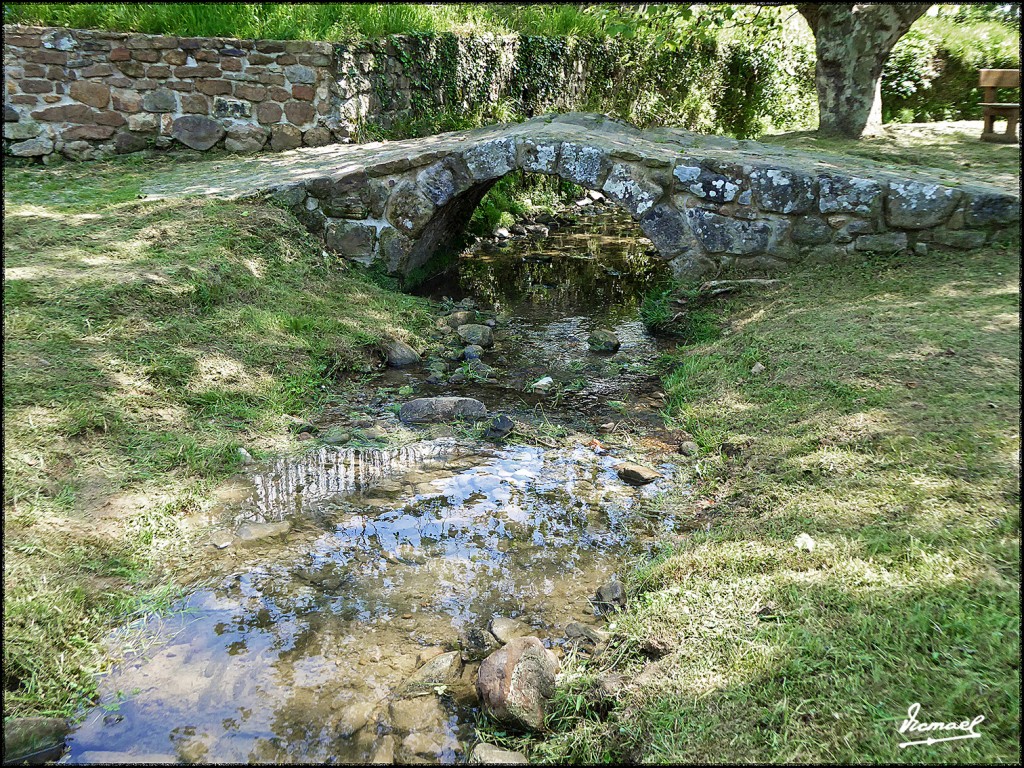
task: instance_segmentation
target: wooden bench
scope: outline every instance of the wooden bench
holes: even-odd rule
[[[1012,69],[980,69],[979,85],[985,90],[982,103],[984,127],[981,139],[985,141],[1004,143],[1018,143],[1017,130],[1020,112],[1020,103],[1005,103],[997,102],[996,88],[1020,88],[1020,70]],[[1006,119],[1007,125],[1005,133],[996,133],[994,129],[996,119]]]

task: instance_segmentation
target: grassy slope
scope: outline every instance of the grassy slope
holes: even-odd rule
[[[416,299],[391,292],[326,257],[290,214],[264,203],[195,201],[141,202],[135,198],[151,163],[176,162],[164,159],[5,169],[4,390],[4,650],[5,713],[69,712],[81,687],[90,687],[95,642],[113,618],[164,598],[170,581],[158,568],[180,566],[194,513],[209,505],[212,488],[240,465],[239,446],[254,454],[288,449],[290,421],[317,407],[333,384],[331,370],[364,364],[358,348],[390,333],[414,342],[428,315]]]
[[[168,3],[162,4],[116,3],[77,4],[25,3],[5,7],[5,23],[53,25],[77,28],[97,28],[160,34],[281,39],[336,40],[351,37],[372,38],[392,34],[479,33],[553,35],[602,35],[597,18],[571,5],[538,5],[512,6],[477,4],[439,4],[389,3],[384,4]]]
[[[1019,249],[989,248],[969,255],[857,264],[794,274],[772,293],[735,299],[724,309],[724,334],[680,350],[666,382],[668,421],[692,434],[702,449],[692,471],[695,495],[665,501],[693,514],[693,531],[668,544],[654,562],[640,564],[630,578],[634,608],[616,621],[617,648],[591,665],[572,666],[551,721],[556,733],[531,749],[534,759],[606,760],[614,757],[656,762],[1014,762],[1020,759]],[[899,750],[897,727],[913,702],[921,702],[923,721],[986,717],[977,740]],[[595,675],[608,670],[625,673],[628,682],[610,716],[602,716],[591,689]],[[649,663],[642,652],[652,637],[671,650],[664,658]],[[795,545],[801,533],[814,540],[812,552]],[[767,367],[759,376],[749,372],[757,361]]]

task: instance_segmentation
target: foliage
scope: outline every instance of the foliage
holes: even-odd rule
[[[519,172],[501,177],[487,193],[475,210],[467,229],[470,234],[489,237],[497,227],[510,227],[518,218],[543,212],[554,213],[565,204],[582,196],[583,190],[577,185],[559,178]]]
[[[936,17],[922,17],[896,45],[884,69],[882,78],[883,118],[887,121],[916,121],[980,119],[982,93],[978,85],[978,68],[1018,68],[1020,64],[1019,43],[1019,24],[1015,29],[999,22],[968,16],[940,16]],[[1002,96],[1011,101],[1020,98],[1015,91],[1008,91]]]

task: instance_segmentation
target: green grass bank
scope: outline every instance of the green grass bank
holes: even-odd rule
[[[291,429],[345,383],[338,376],[365,371],[375,342],[391,335],[415,343],[430,317],[424,302],[381,286],[359,270],[329,257],[288,212],[265,203],[212,201],[140,202],[140,182],[165,159],[5,168],[4,383],[4,660],[5,714],[70,713],[82,694],[92,690],[99,636],[126,616],[165,603],[186,560],[194,518],[211,504],[213,489],[242,465],[241,447],[256,457],[293,448]]]
[[[693,342],[679,347],[666,379],[666,423],[690,434],[701,450],[688,471],[694,494],[662,500],[691,518],[693,529],[665,544],[655,558],[636,564],[627,581],[633,605],[613,620],[611,647],[593,660],[571,659],[549,718],[550,735],[534,743],[499,733],[495,740],[526,750],[536,762],[1015,763],[1020,761],[1020,338],[1019,247],[993,247],[965,256],[872,260],[791,274],[780,285],[709,305],[719,322],[701,324]],[[899,725],[914,702],[922,703],[921,721],[965,721],[984,714],[977,739],[900,749]]]

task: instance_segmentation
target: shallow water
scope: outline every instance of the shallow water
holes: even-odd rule
[[[65,762],[112,760],[211,762],[367,762],[392,738],[400,759],[462,760],[473,738],[472,662],[465,669],[461,686],[441,692],[436,714],[410,731],[389,703],[429,648],[457,649],[497,615],[524,620],[549,647],[560,648],[568,622],[599,623],[590,596],[629,561],[675,530],[680,522],[658,510],[656,496],[671,485],[675,467],[662,464],[663,479],[639,489],[623,484],[614,471],[618,458],[582,436],[553,448],[535,445],[496,445],[452,438],[425,440],[393,449],[313,448],[299,458],[281,458],[250,471],[237,498],[216,514],[225,527],[289,520],[289,534],[250,546],[211,552],[198,584],[171,618],[151,618],[132,630],[148,647],[101,680],[102,701],[71,736]],[[612,395],[625,396],[643,376],[628,367],[657,355],[657,346],[635,318],[639,295],[659,277],[658,265],[642,257],[643,243],[622,234],[623,222],[598,221],[569,228],[550,239],[514,243],[505,255],[462,261],[457,275],[426,289],[460,299],[468,291],[481,305],[506,315],[497,333],[506,374],[498,384],[467,383],[493,410],[531,407],[521,385],[541,371],[564,382],[576,375],[587,380],[568,400],[549,407],[549,417],[567,422],[582,415],[587,396],[603,403]],[[594,327],[613,327],[624,343],[618,355],[598,357],[586,351],[586,337]],[[375,705],[368,723],[353,735],[342,736],[349,705],[365,702]],[[405,382],[423,371],[388,374]]]

